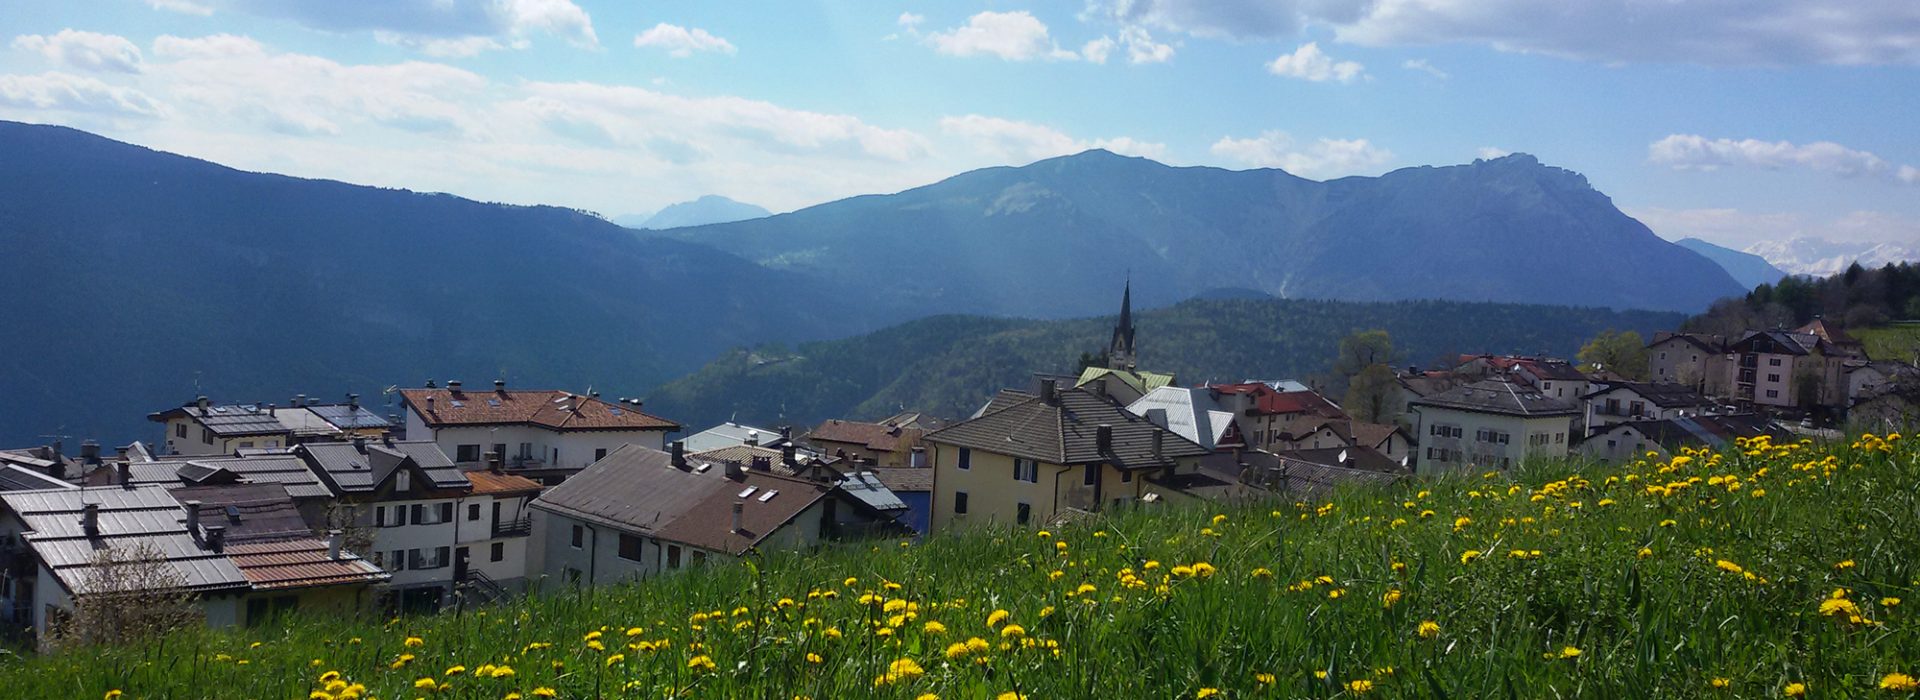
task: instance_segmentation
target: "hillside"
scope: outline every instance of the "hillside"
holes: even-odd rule
[[[1104,351],[1114,320],[1110,317],[1060,321],[1010,320],[946,315],[906,323],[862,336],[799,345],[733,350],[694,373],[654,390],[648,404],[696,429],[733,418],[767,424],[810,425],[830,417],[875,419],[906,407],[956,418],[970,413],[1000,387],[1025,385],[1032,371],[1072,372],[1081,351]],[[1225,299],[1188,301],[1172,307],[1135,314],[1142,368],[1176,373],[1182,383],[1288,377],[1305,379],[1330,367],[1340,338],[1358,329],[1386,328],[1407,364],[1429,364],[1434,358],[1464,352],[1524,352],[1572,357],[1581,344],[1606,329],[1634,329],[1645,335],[1680,324],[1683,315],[1657,312],[1615,312],[1601,309],[1427,301],[1386,303]]]
[[[56,127],[0,122],[0,259],[7,262],[0,326],[8,330],[0,371],[0,446],[15,447],[57,434],[119,442],[153,437],[144,414],[206,394],[225,400],[285,401],[297,393],[329,398],[432,378],[487,379],[631,393],[689,371],[727,347],[783,339],[836,336],[878,327],[884,303],[859,298],[829,281],[770,270],[707,246],[648,237],[566,208],[492,205],[456,197],[245,172]]]
[[[1659,238],[1619,210],[1580,175],[1519,154],[1462,166],[1405,168],[1383,175],[1316,182],[1271,169],[1235,171],[1203,167],[1176,167],[1096,150],[1027,165],[981,169],[898,194],[855,197],[763,219],[674,230],[667,234],[705,243],[766,263],[819,276],[879,275],[887,294],[948,311],[1026,317],[1060,317],[1101,313],[1116,278],[1131,270],[1145,305],[1165,305],[1217,288],[1249,289],[1279,297],[1383,301],[1428,298],[1695,311],[1744,289],[1710,260]]]
[[[1614,467],[1548,463],[1510,474],[1492,472],[1233,507],[1155,507],[1112,511],[1048,532],[985,528],[909,542],[864,543],[583,591],[557,590],[501,608],[402,619],[294,616],[286,626],[177,635],[151,644],[0,661],[0,685],[21,697],[342,697],[534,697],[1233,698],[1592,698],[1897,697],[1912,689],[1920,660],[1911,600],[1920,543],[1910,517],[1920,506],[1920,450],[1890,436],[1829,445],[1770,445]]]
[[[1787,274],[1760,256],[1719,246],[1697,238],[1680,239],[1676,244],[1700,254],[1720,266],[1745,288],[1751,289],[1760,285],[1776,283]]]
[[[649,217],[637,228],[660,230],[680,227],[732,222],[769,216],[771,212],[759,206],[741,202],[720,195],[705,195],[694,200],[670,205]]]

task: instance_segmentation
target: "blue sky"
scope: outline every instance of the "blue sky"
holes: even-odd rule
[[[1832,4],[1763,0],[1367,0],[1077,0],[1045,3],[983,2],[674,3],[547,0],[104,0],[71,4],[0,0],[0,119],[62,124],[244,168],[456,194],[485,200],[575,206],[611,215],[643,212],[712,192],[783,211],[860,193],[899,191],[979,166],[1016,164],[1099,146],[1186,166],[1279,167],[1317,180],[1522,151],[1585,174],[1623,208],[1671,239],[1693,234],[1736,247],[1797,236],[1920,244],[1920,4],[1905,0]]]

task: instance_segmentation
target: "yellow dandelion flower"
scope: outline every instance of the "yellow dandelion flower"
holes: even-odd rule
[[[1782,690],[1783,695],[1787,697],[1804,697],[1809,687],[1803,682],[1794,682],[1784,686]]]
[[[1584,652],[1577,647],[1569,645],[1564,647],[1559,653],[1559,658],[1566,659],[1573,659],[1578,657]]]
[[[945,625],[937,621],[928,621],[923,626],[923,631],[928,634],[933,634],[935,635],[944,633],[946,629]]]
[[[1355,679],[1346,684],[1347,691],[1357,695],[1369,692],[1374,689],[1374,684],[1371,680],[1365,679]]]
[[[1731,680],[1724,677],[1714,677],[1709,682],[1710,687],[1717,689],[1725,689],[1731,686]]]
[[[1469,563],[1478,558],[1482,555],[1482,552],[1475,550],[1466,550],[1461,553],[1459,557],[1460,563],[1464,565]]]
[[[1197,690],[1194,696],[1196,700],[1221,696],[1222,692],[1218,688],[1210,687],[1204,687]]]
[[[1894,672],[1884,675],[1879,684],[1879,688],[1892,691],[1907,692],[1920,688],[1920,681],[1916,681],[1914,677],[1903,673]]]
[[[1023,627],[1017,624],[1008,624],[1000,630],[1001,636],[1006,639],[1017,639],[1025,636],[1025,631]]]
[[[986,623],[990,628],[997,627],[1004,622],[1010,617],[1010,613],[1004,609],[996,609],[990,613],[986,619]]]
[[[558,692],[552,687],[536,687],[531,693],[534,697],[550,698],[558,697]]]
[[[423,677],[418,679],[413,683],[413,687],[417,689],[432,689],[437,688],[438,683],[434,677]]]
[[[1436,637],[1440,634],[1441,629],[1437,622],[1430,620],[1421,621],[1416,630],[1419,637],[1423,639],[1431,639]]]
[[[403,644],[405,647],[412,648],[420,647],[424,644],[424,640],[420,637],[416,636],[409,636],[404,639]]]

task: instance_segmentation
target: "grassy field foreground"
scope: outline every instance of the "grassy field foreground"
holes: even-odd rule
[[[1920,671],[1920,596],[1914,593],[1920,558],[1920,449],[1895,435],[1831,445],[1746,445],[1744,451],[1580,470],[1565,464],[1514,475],[1486,474],[1341,494],[1329,501],[1209,510],[1138,511],[1051,532],[994,531],[760,561],[622,587],[539,597],[485,612],[373,622],[301,619],[283,629],[181,634],[154,645],[0,661],[0,685],[7,697],[312,698],[757,697],[1009,698],[1402,697],[1462,698],[1893,697],[1912,691]]]

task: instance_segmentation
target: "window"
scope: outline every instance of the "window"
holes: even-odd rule
[[[1133,473],[1129,470],[1123,470],[1121,473],[1121,479],[1122,483],[1131,483],[1133,480]]]
[[[692,563],[694,567],[699,567],[705,564],[707,559],[707,554],[702,551],[695,550],[692,555]]]
[[[1663,351],[1659,353],[1659,359],[1663,360],[1667,359],[1667,354]]]
[[[528,460],[532,458],[532,443],[528,442],[519,443],[518,458],[522,460]]]
[[[1096,464],[1089,464],[1085,466],[1083,474],[1083,485],[1091,486],[1097,483],[1100,466]]]
[[[439,522],[451,522],[454,518],[454,513],[453,509],[454,505],[452,502],[444,502],[439,505]]]
[[[493,523],[497,524],[501,522],[502,503],[498,501],[494,501],[492,504],[491,513]]]
[[[636,562],[642,561],[644,548],[642,539],[629,534],[621,533],[618,537],[618,556],[623,559]]]
[[[410,490],[411,486],[410,472],[405,470],[401,470],[395,473],[395,489],[398,491],[406,491]]]
[[[203,427],[202,434],[202,442],[209,445],[214,444],[213,435],[212,431],[208,428]]]
[[[1772,382],[1779,382],[1781,375],[1771,373],[1767,375],[1767,381]]]
[[[504,542],[493,542],[490,548],[490,562],[502,562],[504,559]]]
[[[957,468],[963,470],[970,470],[971,466],[971,450],[968,448],[960,448],[958,452],[957,461]]]
[[[1769,366],[1777,367],[1782,365],[1782,360],[1779,358],[1769,358]]]
[[[1607,446],[1610,450],[1616,447],[1616,440],[1610,438],[1607,442]]]
[[[464,444],[456,446],[456,462],[470,463],[480,461],[480,445],[476,444]]]
[[[251,449],[255,447],[255,443],[252,441],[241,441],[237,446],[238,448],[243,449]]]
[[[671,569],[677,569],[681,567],[682,549],[679,545],[669,545],[667,553],[667,567]]]
[[[175,424],[175,436],[182,439],[186,438],[187,426],[185,422]]]
[[[1037,483],[1038,473],[1037,461],[1016,458],[1014,461],[1014,480],[1032,483]]]
[[[607,449],[603,448],[599,448],[595,450],[594,459],[596,462],[604,458],[607,453]]]
[[[551,459],[550,464],[557,465],[560,463],[559,456],[559,451],[557,447],[551,448]]]
[[[584,543],[584,527],[576,524],[572,526],[571,533],[571,546],[576,549],[582,548]]]
[[[491,446],[493,456],[503,460],[506,456],[506,449],[507,445],[503,443],[496,443]]]
[[[1556,432],[1555,435],[1555,444],[1564,444],[1565,442],[1566,433],[1562,432]]]
[[[386,508],[383,506],[376,506],[374,512],[375,516],[374,521],[375,527],[380,528],[386,527]],[[376,560],[379,554],[376,553]]]
[[[1638,416],[1643,414],[1645,410],[1644,402],[1640,401],[1634,401],[1629,404],[1629,410],[1631,415]]]
[[[958,491],[955,493],[954,510],[955,515],[964,515],[968,513],[968,502],[969,500],[968,493],[964,491]]]
[[[1031,516],[1031,506],[1027,503],[1017,503],[1016,520],[1017,524],[1024,525],[1029,523]]]
[[[468,509],[467,520],[472,521],[479,520],[481,516],[481,507],[479,503],[468,504]]]
[[[1767,398],[1778,398],[1779,394],[1778,390],[1767,390],[1765,393]]]
[[[450,557],[450,547],[444,546],[430,549],[415,549],[407,551],[408,559],[408,568],[415,569],[436,569],[448,566]]]

